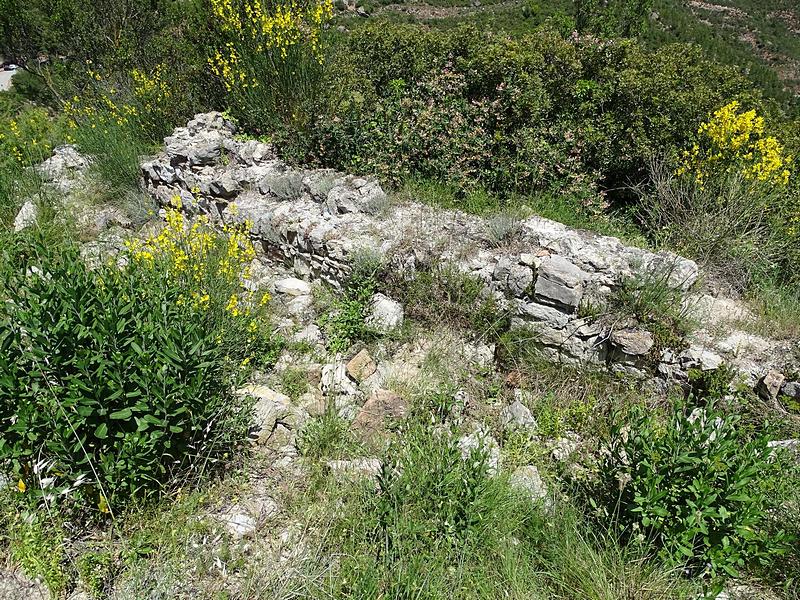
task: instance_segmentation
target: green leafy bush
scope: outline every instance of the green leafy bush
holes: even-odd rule
[[[675,408],[664,422],[651,411],[635,406],[626,419],[618,419],[611,432],[609,450],[601,465],[601,509],[616,518],[626,538],[647,540],[659,547],[664,559],[708,578],[716,588],[721,578],[740,575],[745,568],[767,561],[786,552],[790,542],[784,532],[771,527],[770,509],[771,501],[763,484],[777,468],[764,435],[747,440],[737,427],[738,417],[719,413],[710,405],[704,409]]]
[[[325,310],[318,322],[326,334],[329,351],[340,352],[350,347],[352,343],[358,340],[365,340],[375,334],[366,322],[370,306],[370,302],[378,287],[378,277],[381,267],[378,257],[365,253],[355,255],[353,270],[340,296],[330,296]]]
[[[132,497],[147,497],[177,478],[196,478],[243,438],[248,410],[230,395],[239,371],[231,362],[214,322],[203,307],[182,301],[186,290],[159,262],[149,266],[134,260],[122,270],[110,264],[91,270],[81,261],[76,247],[65,241],[54,243],[35,234],[32,238],[14,237],[4,243],[0,283],[0,349],[0,467],[18,483],[20,491],[54,500],[62,494],[106,511]]]
[[[306,149],[324,163],[353,170],[369,170],[396,182],[410,175],[434,178],[463,187],[479,185],[493,192],[583,191],[588,201],[603,205],[595,190],[599,184],[617,191],[643,178],[650,155],[683,146],[710,111],[731,98],[757,96],[742,77],[705,59],[700,48],[676,44],[651,52],[627,41],[603,40],[588,36],[565,39],[552,29],[542,28],[516,38],[466,26],[443,32],[409,25],[379,23],[354,30],[337,53],[327,75],[329,95]]]

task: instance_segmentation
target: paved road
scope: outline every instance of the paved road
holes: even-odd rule
[[[12,78],[15,72],[13,71],[0,70],[0,91],[7,91],[11,88],[12,84]]]

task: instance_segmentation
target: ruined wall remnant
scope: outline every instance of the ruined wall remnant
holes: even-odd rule
[[[414,202],[391,203],[377,181],[327,170],[292,168],[278,158],[269,144],[237,138],[234,126],[219,113],[200,114],[165,140],[164,152],[142,164],[142,174],[149,192],[164,206],[177,194],[184,211],[191,214],[206,214],[216,221],[246,223],[263,257],[285,263],[304,279],[320,279],[337,286],[348,276],[354,255],[364,249],[380,253],[396,270],[407,273],[448,263],[484,282],[487,290],[511,313],[513,326],[530,327],[532,342],[551,358],[574,363],[606,364],[622,370],[639,371],[645,366],[666,379],[685,378],[689,368],[715,369],[724,361],[732,362],[752,380],[758,380],[771,366],[776,347],[761,348],[762,356],[743,350],[741,343],[721,347],[705,332],[678,349],[657,347],[652,333],[632,322],[583,317],[587,306],[602,306],[626,278],[658,276],[688,301],[700,274],[695,262],[668,252],[651,252],[622,244],[618,239],[579,230],[536,216],[512,224],[513,231],[499,243],[486,220],[457,211],[442,210]]]

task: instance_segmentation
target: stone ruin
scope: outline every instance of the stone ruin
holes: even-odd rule
[[[277,157],[270,144],[237,136],[235,126],[219,113],[200,114],[166,138],[164,151],[141,164],[145,189],[163,206],[169,206],[177,195],[187,215],[207,214],[212,221],[246,224],[262,260],[276,261],[292,268],[299,278],[340,286],[360,253],[378,254],[395,272],[407,274],[448,265],[485,283],[485,288],[511,316],[512,326],[530,329],[530,342],[551,359],[573,364],[603,366],[668,382],[685,381],[689,369],[715,370],[723,364],[731,365],[749,384],[763,388],[765,379],[772,381],[768,395],[794,390],[780,372],[791,369],[792,343],[775,341],[737,330],[731,323],[746,316],[747,310],[733,301],[694,292],[702,276],[695,262],[666,251],[656,253],[624,245],[619,239],[579,230],[537,216],[501,224],[457,211],[440,209],[414,202],[391,202],[377,181],[329,170],[291,167]],[[657,277],[684,297],[683,306],[703,324],[681,349],[656,348],[653,334],[631,321],[587,318],[585,307],[602,307],[625,279]]]

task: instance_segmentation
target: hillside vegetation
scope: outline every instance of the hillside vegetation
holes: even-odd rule
[[[800,597],[800,9],[792,1],[720,0],[401,1],[365,0],[6,0],[0,11],[0,54],[20,66],[10,91],[0,93],[0,598],[512,598],[629,600]],[[414,204],[461,225],[485,229],[476,257],[509,247],[526,260],[516,297],[534,296],[533,278],[550,252],[518,247],[520,223],[536,215],[623,241],[628,246],[696,260],[702,277],[687,291],[669,284],[671,273],[635,271],[602,289],[608,302],[546,306],[550,318],[581,318],[638,357],[621,366],[554,363],[499,293],[487,293],[487,282],[418,253],[409,269],[374,251],[352,254],[346,277],[314,277],[303,262],[271,261],[285,249],[231,200],[327,198],[336,185],[371,196],[364,223],[391,222],[392,208]],[[715,355],[691,355],[681,380],[659,371],[664,357],[682,357],[716,333],[766,349],[771,368],[744,374]],[[270,160],[283,174],[263,189],[235,173],[240,164],[257,169]],[[688,297],[719,299],[727,314],[694,315]],[[219,148],[175,154],[183,135],[219,141]],[[557,283],[573,294],[569,265]],[[162,198],[155,180],[176,186]]]

